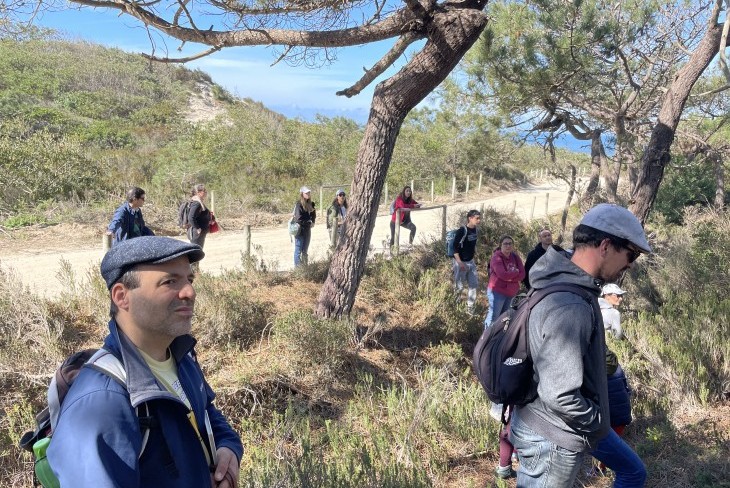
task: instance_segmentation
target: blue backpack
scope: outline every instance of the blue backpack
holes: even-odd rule
[[[455,251],[455,243],[456,235],[459,230],[463,228],[464,230],[464,234],[459,243],[462,247],[468,233],[466,226],[464,226],[457,229],[453,229],[446,233],[446,241],[445,239],[446,247],[446,255],[453,258]]]

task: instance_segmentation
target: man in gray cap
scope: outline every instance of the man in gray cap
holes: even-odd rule
[[[588,211],[573,232],[574,253],[570,259],[551,248],[535,263],[529,275],[532,287],[539,290],[555,283],[566,283],[580,286],[595,296],[589,301],[575,293],[561,291],[547,295],[533,308],[528,324],[529,342],[538,397],[532,402],[514,409],[511,422],[511,439],[521,458],[516,483],[521,487],[571,487],[586,453],[590,453],[615,471],[617,486],[642,487],[647,474],[642,462],[630,447],[610,429],[608,405],[604,330],[597,302],[602,283],[616,280],[628,269],[641,253],[650,253],[651,249],[639,220],[625,208],[610,204],[600,204]]]
[[[165,237],[140,237],[119,244],[110,250],[102,260],[101,271],[111,297],[111,318],[103,349],[116,359],[122,371],[112,375],[88,364],[80,372],[64,400],[47,454],[50,465],[61,485],[79,487],[118,486],[127,488],[196,487],[234,488],[238,486],[238,474],[243,448],[239,437],[213,403],[215,395],[206,381],[197,361],[194,349],[195,340],[190,334],[196,294],[190,265],[205,257],[199,246]]]

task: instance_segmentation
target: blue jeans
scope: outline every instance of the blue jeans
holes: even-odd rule
[[[511,302],[512,298],[502,294],[495,292],[489,287],[487,291],[487,296],[489,303],[489,310],[485,319],[484,324],[485,329],[491,326],[494,320],[505,311],[507,311]]]
[[[581,466],[585,453],[568,450],[556,445],[533,431],[525,424],[520,419],[517,411],[512,412],[510,440],[519,454],[519,468],[517,474],[517,487],[522,488],[571,488]]]
[[[301,263],[308,264],[308,249],[311,238],[311,228],[302,226],[299,232],[295,238],[294,263],[295,267],[300,265]]]
[[[452,263],[454,278],[454,284],[456,292],[460,294],[463,287],[463,282],[467,281],[468,288],[467,305],[470,308],[475,306],[478,282],[477,269],[476,265],[473,260],[463,262],[466,269],[462,271],[455,258]]]
[[[615,473],[614,488],[640,488],[644,486],[647,475],[646,468],[637,454],[611,429],[608,435],[599,441],[595,449],[591,454],[595,458],[603,463]]]

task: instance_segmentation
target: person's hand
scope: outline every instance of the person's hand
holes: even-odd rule
[[[239,462],[234,452],[230,449],[225,447],[220,447],[216,452],[218,462],[214,473],[211,477],[211,488],[238,488]]]
[[[422,206],[421,202],[420,204],[419,202],[417,205],[416,203],[416,208],[421,208]]]
[[[461,271],[466,271],[467,268],[464,262],[460,261],[459,262],[459,267]]]

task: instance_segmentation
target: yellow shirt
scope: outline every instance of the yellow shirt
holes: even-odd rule
[[[138,349],[140,354],[147,364],[155,377],[168,391],[176,395],[185,404],[189,411],[188,418],[199,439],[209,465],[212,465],[211,458],[197,426],[196,418],[186,394],[179,380],[177,373],[176,363],[173,357],[168,351],[166,360],[161,362],[154,359],[143,351]]]

